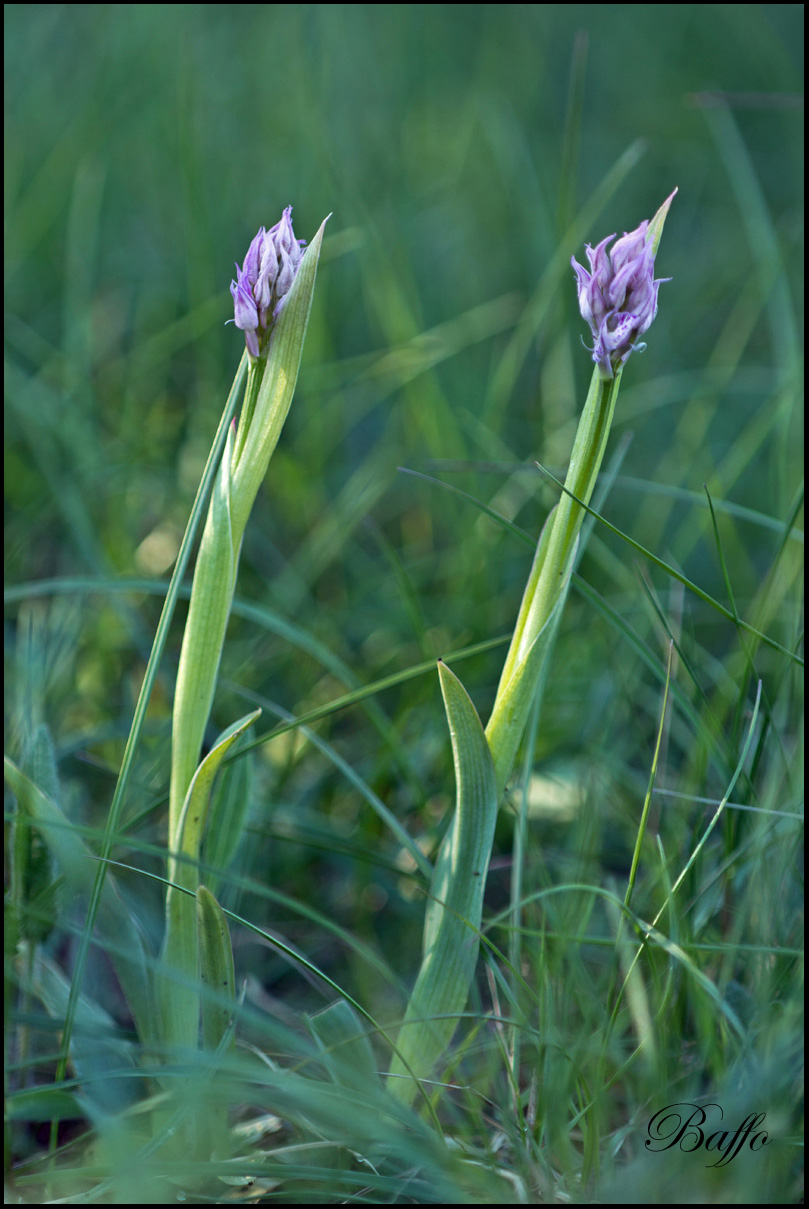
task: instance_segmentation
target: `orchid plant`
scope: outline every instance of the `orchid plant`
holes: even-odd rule
[[[454,674],[442,664],[439,670],[453,748],[457,787],[456,812],[438,858],[426,917],[422,964],[397,1044],[392,1091],[410,1102],[417,1090],[407,1072],[428,1076],[454,1033],[457,1015],[464,1010],[476,965],[485,883],[498,809],[534,702],[544,682],[577,551],[579,532],[596,483],[607,444],[624,364],[656,316],[659,281],[654,280],[654,259],[675,189],[653,217],[616,242],[609,257],[605,250],[614,234],[587,251],[591,274],[572,259],[578,285],[580,311],[593,333],[595,368],[575,439],[562,499],[550,514],[540,536],[490,719],[484,731],[473,705]]]
[[[239,422],[227,423],[195,569],[178,670],[173,712],[164,940],[159,961],[150,960],[121,907],[105,864],[96,876],[90,902],[119,942],[112,952],[141,1037],[170,1060],[198,1051],[214,1055],[232,1043],[237,994],[227,918],[210,889],[200,882],[200,856],[215,778],[234,745],[259,716],[257,711],[232,723],[202,757],[247,522],[293,399],[313,296],[325,222],[307,247],[294,233],[290,206],[277,224],[257,232],[231,285],[235,325],[244,333],[246,353],[231,396],[247,374]],[[421,965],[392,1051],[385,1095],[401,1109],[416,1100],[446,1049],[467,1001],[477,965],[484,892],[497,815],[532,706],[543,684],[571,578],[582,522],[603,461],[624,366],[655,318],[661,281],[654,277],[655,257],[673,193],[653,217],[611,244],[612,234],[586,250],[589,270],[573,260],[580,311],[592,334],[593,377],[578,427],[562,498],[549,516],[538,542],[490,719],[485,729],[467,691],[445,662],[437,664],[456,770],[456,808],[436,863],[428,895]],[[336,1081],[355,1082],[360,1067],[375,1081],[373,1056],[354,1007],[344,999],[309,1023],[325,1053],[343,1047],[356,1061],[332,1067]],[[28,818],[42,828],[57,860],[67,858],[54,804],[9,761],[6,772]],[[226,846],[232,855],[240,836],[231,833]],[[111,830],[120,805],[116,798],[111,815]]]

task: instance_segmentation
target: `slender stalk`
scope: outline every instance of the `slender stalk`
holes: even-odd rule
[[[234,535],[230,517],[230,464],[232,449],[232,435],[227,443],[208,513],[195,569],[187,619],[183,637],[175,694],[172,728],[172,758],[169,815],[169,848],[175,853],[179,845],[179,823],[186,796],[197,766],[215,689],[222,649],[234,591],[241,535]],[[169,878],[175,880],[175,863],[170,857]]]
[[[503,792],[515,758],[537,687],[545,671],[555,629],[566,596],[585,510],[568,495],[563,495],[548,519],[541,535],[522,601],[512,641],[503,669],[493,710],[485,733],[494,759],[499,795]],[[579,424],[565,483],[566,488],[586,504],[590,501],[605,453],[621,379],[621,372],[607,379],[596,366]]]

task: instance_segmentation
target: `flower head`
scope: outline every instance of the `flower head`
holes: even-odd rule
[[[231,282],[230,290],[234,301],[234,321],[236,326],[245,332],[245,339],[249,355],[258,358],[266,347],[272,327],[282,310],[301,261],[306,241],[296,239],[291,222],[292,206],[287,206],[281,220],[269,230],[261,227],[251,243],[241,268],[236,264],[237,279]]]
[[[582,316],[589,325],[594,339],[592,356],[604,377],[611,378],[633,351],[641,351],[645,346],[638,339],[650,326],[657,312],[658,289],[663,279],[654,280],[655,241],[648,220],[644,220],[636,230],[624,234],[607,253],[607,245],[615,238],[614,234],[605,238],[594,248],[586,244],[586,253],[590,266],[590,272],[571,258],[577,281],[579,305]]]

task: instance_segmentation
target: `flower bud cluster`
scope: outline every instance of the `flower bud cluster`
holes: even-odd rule
[[[594,339],[592,354],[604,377],[611,378],[633,351],[639,351],[646,347],[637,341],[648,329],[656,316],[659,286],[664,279],[654,280],[654,265],[655,253],[648,222],[644,220],[637,229],[617,240],[608,254],[606,249],[615,234],[606,237],[594,249],[586,244],[586,252],[590,267],[590,273],[572,258],[571,262],[577,277],[578,298],[581,315],[589,325]]]
[[[269,230],[261,227],[250,245],[241,270],[236,264],[237,280],[231,282],[230,288],[234,303],[234,321],[236,326],[244,331],[248,352],[254,357],[259,357],[265,348],[274,322],[280,314],[299,267],[306,241],[295,239],[291,218],[292,206],[287,206],[279,222]]]

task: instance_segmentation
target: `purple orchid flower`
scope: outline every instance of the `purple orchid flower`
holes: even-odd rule
[[[245,333],[245,342],[251,357],[258,358],[266,348],[272,327],[282,310],[301,262],[306,241],[296,239],[291,220],[292,207],[287,205],[280,221],[267,231],[263,226],[251,242],[241,268],[236,264],[236,280],[231,282],[230,290],[234,303],[234,321],[236,326]]]
[[[646,346],[638,340],[649,328],[656,315],[659,285],[666,279],[654,279],[654,249],[647,219],[637,229],[622,236],[607,253],[607,246],[615,236],[610,234],[593,249],[588,243],[585,250],[590,266],[590,273],[572,257],[571,263],[576,273],[579,305],[582,316],[590,327],[594,340],[591,356],[605,378],[612,378],[633,351],[640,351]]]

